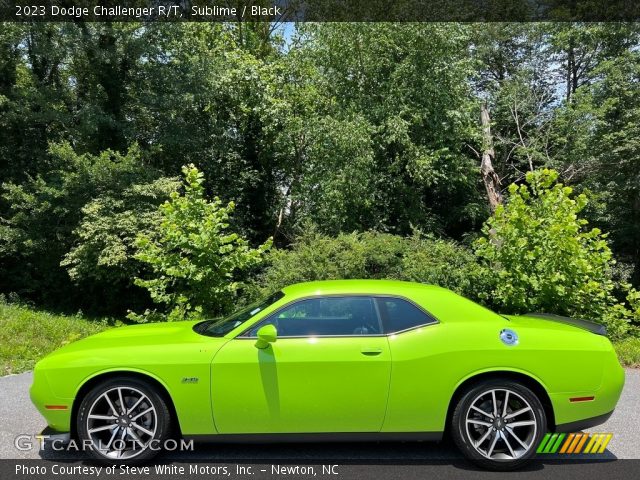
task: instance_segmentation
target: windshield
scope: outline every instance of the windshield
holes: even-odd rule
[[[198,333],[210,336],[219,337],[223,336],[232,330],[245,322],[266,308],[284,297],[284,293],[279,291],[262,300],[251,305],[227,317],[221,319],[209,320],[197,324],[193,329]]]

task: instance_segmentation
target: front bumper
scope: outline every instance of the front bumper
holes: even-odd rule
[[[71,412],[73,404],[73,399],[63,398],[56,396],[50,386],[45,373],[34,368],[34,378],[30,390],[30,397],[32,402],[46,421],[49,427],[57,432],[71,432]]]

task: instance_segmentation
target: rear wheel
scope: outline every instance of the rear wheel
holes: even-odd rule
[[[130,464],[145,461],[155,456],[161,448],[170,431],[170,413],[165,401],[153,386],[144,381],[125,377],[111,379],[93,388],[82,400],[77,414],[77,433],[83,445],[88,445],[87,452],[94,458],[108,462]]]
[[[521,467],[535,456],[536,449],[547,427],[546,416],[541,402],[530,389],[516,382],[505,380],[487,380],[474,385],[465,392],[455,408],[452,418],[452,432],[454,441],[463,454],[470,460],[483,467],[494,470],[511,470]]]

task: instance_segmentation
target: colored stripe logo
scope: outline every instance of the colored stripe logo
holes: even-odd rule
[[[579,454],[577,453],[590,454],[603,453],[612,437],[612,433],[572,433],[568,434],[560,433],[547,433],[542,440],[536,452],[540,454]]]

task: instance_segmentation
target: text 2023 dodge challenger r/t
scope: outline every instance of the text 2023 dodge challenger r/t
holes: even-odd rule
[[[37,363],[30,397],[53,430],[67,433],[87,446],[90,455],[103,460],[127,463],[149,460],[159,448],[150,448],[174,434],[213,441],[383,440],[388,439],[439,440],[446,430],[466,457],[490,469],[514,469],[532,458],[543,435],[549,431],[574,431],[604,422],[612,413],[623,387],[624,373],[602,326],[587,321],[544,315],[502,316],[441,287],[376,279],[315,282],[293,285],[225,319],[130,326],[113,329],[64,346]]]

